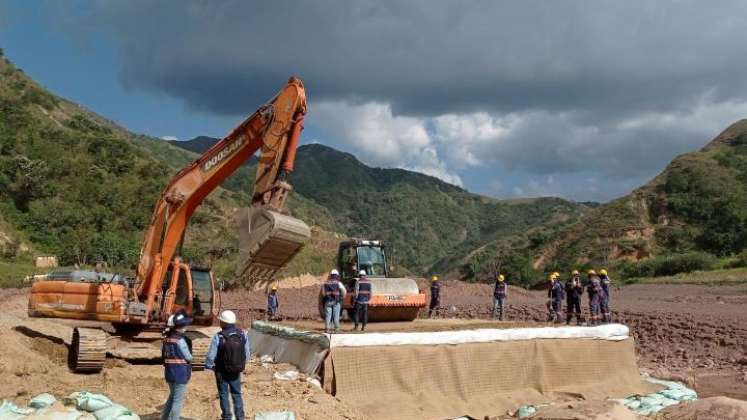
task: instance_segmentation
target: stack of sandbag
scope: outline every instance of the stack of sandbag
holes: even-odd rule
[[[125,407],[115,403],[103,395],[84,391],[74,393],[60,401],[50,394],[40,394],[31,399],[27,407],[19,407],[5,400],[0,407],[0,420],[140,420],[139,416]]]
[[[659,380],[651,378],[646,378],[647,381],[656,384],[665,386],[665,389],[653,394],[643,395],[633,395],[618,401],[635,413],[642,416],[648,416],[653,415],[665,408],[674,405],[687,401],[693,401],[698,399],[697,392],[678,382]]]

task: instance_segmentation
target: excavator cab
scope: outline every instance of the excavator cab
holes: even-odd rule
[[[194,325],[211,325],[217,308],[215,282],[211,271],[206,268],[188,265],[177,258],[174,263],[170,264],[162,285],[160,304],[160,318],[163,322],[170,315],[180,310],[184,310],[192,316]]]

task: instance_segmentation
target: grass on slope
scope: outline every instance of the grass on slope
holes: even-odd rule
[[[730,269],[709,271],[699,271],[688,273],[681,273],[673,276],[634,278],[626,279],[623,283],[630,284],[638,283],[647,284],[700,284],[717,285],[740,284],[747,284],[747,268]]]

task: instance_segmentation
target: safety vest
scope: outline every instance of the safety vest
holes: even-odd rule
[[[605,294],[605,295],[609,296],[609,287],[611,283],[611,280],[606,276],[602,276],[601,279],[601,287]]]
[[[169,332],[167,336],[163,339],[162,350],[165,372],[165,378],[167,382],[179,384],[184,384],[188,383],[191,377],[192,368],[190,363],[184,357],[178,345],[179,341],[184,339],[179,332]]]
[[[494,295],[495,298],[501,297],[505,297],[507,293],[507,285],[504,280],[503,282],[498,281],[495,286]]]
[[[438,283],[437,282],[433,282],[430,288],[431,300],[431,301],[436,302],[440,299],[440,287]]]
[[[554,281],[552,284],[550,291],[550,295],[552,299],[552,300],[559,301],[563,298],[563,288],[559,281]]]
[[[278,307],[278,298],[276,294],[269,294],[268,296],[268,300],[267,307],[273,309],[277,309]]]
[[[324,295],[324,303],[331,302],[340,303],[341,299],[339,284],[337,280],[332,280],[324,283],[323,287]]]
[[[358,291],[356,299],[356,303],[366,304],[369,302],[372,290],[372,286],[370,282],[366,279],[359,279],[357,287],[358,287]]]
[[[597,294],[601,293],[603,291],[600,283],[600,279],[597,277],[592,277],[589,282],[588,288],[590,296],[590,297]]]
[[[574,301],[579,299],[583,293],[583,288],[580,283],[579,279],[575,286],[573,279],[567,281],[565,286],[567,299]]]

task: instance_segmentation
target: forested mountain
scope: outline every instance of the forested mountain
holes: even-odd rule
[[[0,242],[3,262],[25,259],[38,254],[55,254],[66,265],[105,262],[114,267],[129,267],[137,261],[140,244],[154,204],[171,176],[217,140],[208,138],[174,144],[152,137],[134,134],[108,120],[44,89],[0,56]],[[414,273],[449,272],[469,278],[486,274],[496,251],[510,244],[529,244],[576,220],[589,207],[555,198],[503,201],[476,195],[432,177],[410,171],[368,167],[353,156],[322,145],[314,144],[300,147],[292,180],[295,190],[289,203],[289,212],[315,226],[313,243],[293,262],[286,273],[323,271],[333,263],[334,241],[345,235],[363,236],[387,240],[396,252],[397,264]],[[222,276],[232,276],[237,239],[234,211],[247,204],[255,170],[252,160],[207,198],[190,223],[183,253],[188,259],[213,264]]]
[[[676,158],[653,180],[628,195],[589,211],[578,223],[559,232],[557,236],[546,244],[535,262],[537,266],[579,264],[609,264],[619,266],[631,275],[658,275],[673,271],[685,271],[693,268],[706,269],[716,264],[715,259],[739,255],[747,246],[747,120],[740,120],[729,127],[702,149]],[[730,263],[737,264],[746,259],[742,255]]]
[[[474,194],[430,176],[406,170],[374,168],[365,165],[352,155],[320,144],[310,144],[299,147],[295,172],[290,176],[296,194],[325,209],[323,217],[314,221],[326,229],[347,235],[368,237],[387,240],[394,248],[397,261],[416,273],[437,272],[453,272],[457,275],[469,277],[486,275],[498,249],[510,246],[526,246],[530,244],[529,233],[535,238],[546,236],[577,219],[587,206],[556,198],[546,198],[515,200],[498,200]],[[249,189],[255,168],[250,166],[250,177],[244,177],[239,189]],[[522,256],[522,265],[530,266],[531,256]],[[202,142],[198,151],[207,150],[212,144]],[[192,148],[196,142],[188,141],[184,146]],[[524,272],[526,278],[532,273]]]

